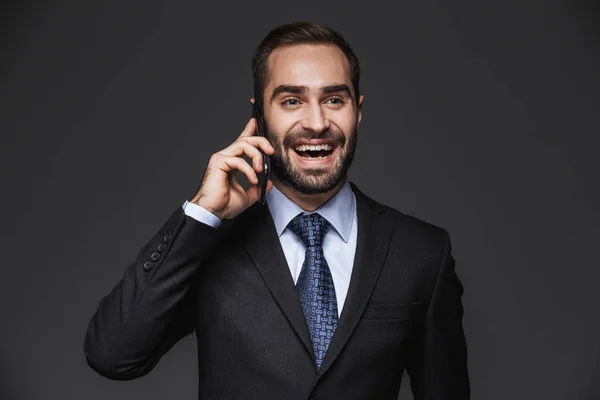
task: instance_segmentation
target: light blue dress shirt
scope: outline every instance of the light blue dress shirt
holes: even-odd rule
[[[354,261],[357,241],[357,222],[356,199],[347,179],[341,189],[329,200],[318,209],[314,211],[328,220],[332,227],[323,239],[323,251],[331,272],[335,288],[338,307],[338,314],[341,314],[348,290]],[[271,215],[294,282],[296,283],[303,264],[306,248],[300,239],[287,228],[288,223],[298,214],[310,214],[314,212],[306,212],[295,203],[273,186],[266,198]],[[186,215],[216,228],[222,223],[219,218],[200,206],[186,201],[183,206]]]

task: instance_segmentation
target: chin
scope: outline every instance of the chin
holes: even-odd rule
[[[321,194],[329,192],[334,189],[344,180],[344,176],[340,176],[340,173],[335,174],[327,171],[325,174],[316,176],[312,174],[304,175],[300,178],[297,174],[291,179],[287,179],[287,184],[292,188],[297,191],[304,194]],[[315,171],[310,171],[314,173]]]

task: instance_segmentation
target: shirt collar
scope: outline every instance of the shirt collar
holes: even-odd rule
[[[314,213],[318,213],[328,221],[344,241],[348,242],[354,218],[356,205],[355,196],[347,179],[339,191],[319,208],[313,212],[306,212],[299,206],[287,197],[273,185],[266,197],[267,203],[275,225],[278,236],[282,235],[289,222],[300,213],[308,215]]]

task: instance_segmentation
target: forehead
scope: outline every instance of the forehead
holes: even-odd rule
[[[346,56],[337,46],[326,44],[297,44],[278,47],[270,55],[267,63],[268,73],[268,83],[265,89],[285,84],[292,85],[306,86],[310,88],[319,88],[327,85],[344,83],[351,87],[351,82],[349,74],[349,64]]]

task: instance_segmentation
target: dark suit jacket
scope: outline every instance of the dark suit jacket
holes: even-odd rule
[[[469,399],[466,347],[462,324],[462,286],[456,275],[448,231],[375,202],[351,184],[357,203],[358,235],[356,254],[349,290],[338,325],[321,369],[316,368],[310,337],[293,281],[270,214],[266,207],[255,204],[234,219],[225,220],[217,230],[188,217],[180,206],[141,251],[118,284],[101,302],[89,324],[84,344],[84,352],[90,366],[100,374],[112,379],[128,380],[147,374],[179,339],[196,331],[199,368],[199,399],[363,399],[396,400],[404,368],[408,371],[415,400]]]

